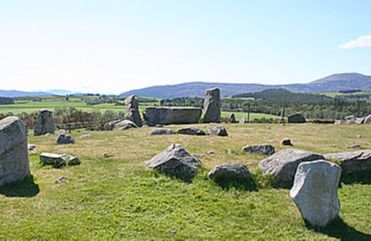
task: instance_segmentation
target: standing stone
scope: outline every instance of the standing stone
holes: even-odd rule
[[[288,116],[288,123],[305,123],[306,121],[306,120],[302,114],[298,113],[296,114],[295,114]]]
[[[21,180],[30,175],[30,172],[28,154],[27,129],[24,123],[17,117],[8,117],[0,120],[0,186],[5,184],[10,183]]]
[[[234,124],[239,123],[236,119],[235,115],[233,112],[228,120],[228,123]]]
[[[304,162],[299,165],[295,177],[294,185],[290,191],[290,195],[298,208],[302,216],[311,226],[320,227],[325,227],[338,217],[340,207],[340,203],[338,198],[337,191],[341,174],[341,168],[336,164],[322,160],[310,162]]]
[[[138,127],[141,127],[142,125],[142,120],[139,111],[139,102],[136,96],[133,95],[128,97],[125,100],[126,114],[126,118],[131,121],[135,123]]]
[[[221,105],[220,90],[217,88],[212,88],[214,89],[210,89],[206,90],[204,101],[204,115],[203,122],[205,123],[209,123],[213,122],[215,123],[219,123],[221,118]]]
[[[41,110],[38,115],[36,123],[34,130],[34,134],[35,136],[44,135],[48,133],[54,134],[55,130],[55,124],[53,116],[53,112],[48,110]]]

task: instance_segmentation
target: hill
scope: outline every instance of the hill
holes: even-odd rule
[[[306,84],[269,85],[257,84],[226,83],[204,82],[194,82],[171,85],[154,86],[130,91],[122,93],[123,96],[133,95],[160,98],[194,97],[203,97],[205,89],[216,87],[220,88],[223,96],[234,96],[243,93],[264,91],[262,90],[281,88],[294,92],[301,93],[309,93],[332,92],[357,89],[357,90],[370,91],[371,89],[371,76],[368,76],[356,73],[344,73],[340,74],[334,74]]]
[[[50,93],[38,91],[34,92],[30,92],[14,90],[0,90],[0,97],[9,97],[11,98],[16,97],[33,96],[44,96],[53,95]]]

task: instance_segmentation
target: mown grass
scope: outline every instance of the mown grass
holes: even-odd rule
[[[371,238],[371,208],[369,204],[371,199],[371,185],[351,182],[343,183],[339,191],[341,206],[340,220],[328,229],[318,230],[307,228],[294,204],[291,200],[287,189],[275,189],[263,185],[266,180],[257,174],[258,188],[255,192],[236,188],[224,189],[218,186],[207,178],[207,171],[217,164],[229,162],[245,163],[253,173],[258,173],[257,163],[265,157],[257,155],[244,154],[240,150],[243,145],[250,144],[271,143],[279,150],[283,148],[279,143],[283,137],[291,137],[296,148],[322,153],[349,150],[351,144],[360,144],[362,148],[371,148],[371,134],[369,126],[344,126],[307,124],[301,125],[288,125],[240,124],[227,126],[230,137],[170,135],[172,136],[148,136],[149,128],[134,129],[125,131],[101,132],[73,132],[77,143],[73,145],[59,146],[55,144],[56,135],[36,137],[30,136],[29,142],[37,145],[37,153],[30,155],[33,180],[0,189],[0,240],[196,240],[366,240]],[[172,143],[180,143],[199,158],[203,164],[203,168],[190,184],[150,170],[146,170],[143,163]],[[39,153],[44,151],[53,152],[66,152],[79,155],[83,163],[79,166],[56,169],[39,165]],[[67,181],[60,184],[53,183],[61,176],[67,177]],[[90,133],[91,138],[83,139],[79,137]],[[213,125],[196,125],[205,129]],[[214,150],[216,154],[208,155],[208,150]],[[112,157],[104,158],[103,153],[108,153]],[[184,126],[169,126],[174,130]]]

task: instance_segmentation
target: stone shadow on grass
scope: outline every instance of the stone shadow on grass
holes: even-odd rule
[[[4,195],[8,197],[33,197],[37,195],[38,194],[40,190],[38,185],[34,182],[34,179],[32,175],[28,177],[27,177],[21,181],[5,185],[0,187],[0,194]]]
[[[234,179],[226,180],[214,180],[216,184],[225,190],[228,190],[232,188],[248,191],[258,191],[258,187],[255,181],[252,178],[248,180],[238,180]]]
[[[341,178],[341,183],[347,184],[351,184],[356,183],[363,184],[368,185],[366,184],[371,184],[371,170],[366,170],[368,171],[362,171],[354,173],[344,173]]]
[[[316,232],[324,234],[329,236],[335,238],[339,239],[343,241],[367,240],[371,240],[371,234],[364,233],[360,231],[359,231],[345,223],[341,217],[339,217],[329,225],[327,227],[323,228],[317,228],[313,227],[309,224],[306,221],[306,226],[311,229],[312,229]]]

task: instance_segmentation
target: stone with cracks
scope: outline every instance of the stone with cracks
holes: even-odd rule
[[[48,110],[41,110],[38,115],[34,130],[34,134],[35,136],[44,135],[50,133],[50,134],[54,134],[55,130],[55,124],[53,116],[53,112]]]
[[[22,180],[26,177],[31,175],[30,174],[28,154],[27,128],[20,118],[12,116],[0,120],[0,186],[10,183]]]
[[[79,158],[70,154],[65,154],[45,153],[41,153],[40,158],[41,163],[45,165],[50,165],[56,168],[60,168],[68,165],[69,166],[78,165],[81,163],[80,162]]]
[[[142,121],[139,110],[139,101],[136,96],[132,95],[133,96],[130,96],[125,99],[126,117],[129,120],[133,122],[139,127],[143,126],[142,125]]]
[[[178,144],[171,144],[167,149],[155,156],[150,160],[144,163],[149,169],[155,169],[170,176],[174,176],[181,179],[185,180],[189,180],[196,175],[197,171],[201,166],[201,163],[192,155],[184,148]]]
[[[133,122],[129,120],[116,120],[108,123],[111,129],[121,130],[125,130],[133,128],[138,128],[138,126]]]
[[[340,207],[340,203],[338,198],[337,191],[341,174],[341,169],[337,164],[322,160],[316,160],[318,161],[306,162],[302,162],[298,167],[295,177],[294,185],[290,191],[290,195],[298,208],[304,220],[312,226],[319,227],[325,227],[338,217]]]
[[[203,106],[204,113],[203,122],[206,123],[219,123],[221,118],[221,105],[220,90],[217,88],[212,88],[214,89],[210,89],[206,90],[204,101],[204,108]]]
[[[275,148],[271,145],[267,144],[265,145],[248,145],[242,148],[242,151],[245,152],[258,154],[267,155],[271,155],[275,153]]]
[[[263,160],[258,164],[260,170],[265,174],[269,174],[273,176],[276,182],[276,185],[281,186],[290,186],[293,182],[297,167],[302,162],[308,162],[323,159],[325,158],[321,155],[306,151],[295,149],[286,149],[282,150]]]
[[[361,150],[357,151],[344,152],[336,153],[325,154],[323,158],[329,161],[332,161],[339,164],[343,171],[343,173],[353,173],[371,170],[371,150]]]

